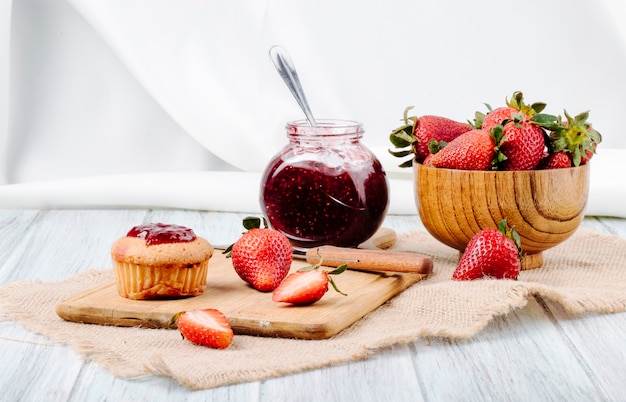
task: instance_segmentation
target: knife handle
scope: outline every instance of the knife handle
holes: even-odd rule
[[[406,252],[337,247],[335,246],[321,246],[307,250],[306,255],[306,259],[308,263],[313,264],[318,263],[321,255],[323,261],[323,265],[335,267],[345,264],[352,269],[393,272],[406,273],[431,274],[433,267],[432,257],[426,255],[410,252]]]

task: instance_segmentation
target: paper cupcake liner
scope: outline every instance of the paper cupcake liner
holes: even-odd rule
[[[208,260],[193,267],[156,268],[151,266],[113,261],[118,292],[120,296],[132,299],[151,299],[196,296],[201,294],[205,291],[208,268]]]

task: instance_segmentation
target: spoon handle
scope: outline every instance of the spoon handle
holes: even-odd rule
[[[270,48],[269,52],[270,58],[279,74],[295,98],[306,117],[309,123],[312,127],[316,127],[317,125],[309,106],[297,73],[294,65],[287,51],[279,45],[277,45]]]

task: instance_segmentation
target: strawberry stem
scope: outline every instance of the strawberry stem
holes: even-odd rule
[[[502,233],[508,238],[512,240],[516,246],[518,251],[518,255],[521,259],[523,256],[523,250],[521,246],[521,239],[518,233],[513,227],[509,228],[506,219],[502,219],[498,224],[498,230]]]
[[[339,289],[332,277],[329,275],[338,275],[342,273],[347,270],[347,264],[338,265],[334,270],[330,271],[326,270],[324,272],[327,277],[329,282],[335,291],[345,296],[348,295],[339,290]],[[319,253],[319,249],[317,254],[319,258],[319,262],[314,265],[306,266],[299,269],[298,268],[298,272],[303,272],[315,270],[323,266],[323,257]]]
[[[339,290],[335,282],[332,278],[333,277],[328,276],[328,280],[329,282],[332,286],[335,291],[342,295],[347,296],[347,294]]]
[[[185,313],[185,311],[181,311],[177,313],[170,319],[170,320],[168,324],[169,327],[172,328],[175,326],[177,326],[178,319],[181,315]]]

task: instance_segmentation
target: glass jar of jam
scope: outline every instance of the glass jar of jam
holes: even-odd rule
[[[271,226],[285,234],[296,249],[305,249],[322,245],[332,245],[346,247],[354,247],[369,239],[380,227],[385,217],[389,201],[387,176],[380,162],[371,151],[360,142],[364,131],[361,122],[337,120],[319,120],[314,128],[305,119],[287,123],[286,130],[289,142],[268,164],[261,181],[260,204]]]

